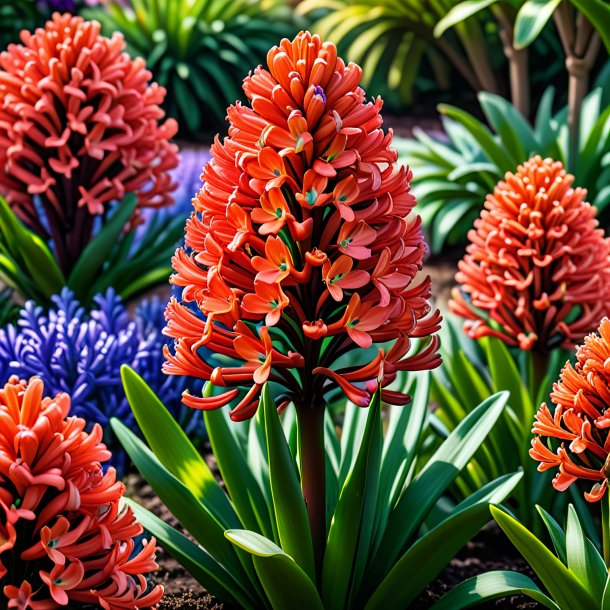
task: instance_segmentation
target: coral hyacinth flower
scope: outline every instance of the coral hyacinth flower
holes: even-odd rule
[[[564,491],[579,479],[589,482],[593,486],[584,496],[590,502],[600,500],[607,491],[610,469],[610,320],[604,317],[599,328],[599,334],[593,333],[584,338],[584,343],[576,349],[576,362],[574,366],[568,361],[562,370],[559,382],[555,383],[550,399],[555,406],[553,414],[546,404],[542,404],[536,416],[532,432],[537,435],[532,441],[530,456],[539,462],[538,470],[559,469],[552,483],[558,491]],[[548,442],[542,442],[545,436]]]
[[[111,205],[129,193],[136,193],[139,207],[161,207],[172,203],[171,193],[175,186],[168,172],[178,164],[177,147],[168,141],[178,132],[174,119],[163,120],[164,112],[160,107],[166,91],[155,83],[149,84],[151,76],[141,58],[132,59],[126,54],[123,36],[116,33],[111,39],[100,35],[100,24],[67,14],[55,13],[50,21],[33,33],[24,30],[21,34],[22,44],[11,44],[0,56],[0,190],[23,221],[46,240],[52,240],[61,268],[67,275],[91,237],[95,218],[107,214]],[[38,199],[45,217],[39,215]]]
[[[460,289],[454,289],[450,306],[453,312],[466,319],[465,329],[472,338],[494,335],[510,345],[545,353],[558,346],[570,349],[588,333],[595,329],[608,309],[607,304],[610,298],[610,243],[595,220],[596,209],[585,201],[586,190],[571,186],[575,178],[567,173],[560,162],[534,157],[519,167],[515,174],[508,173],[487,198],[484,209],[470,234],[466,257],[460,262],[456,280]]]
[[[126,487],[117,481],[114,468],[103,469],[102,464],[112,456],[102,442],[102,428],[96,423],[88,434],[84,419],[69,416],[70,399],[67,393],[45,398],[43,382],[35,377],[27,383],[13,376],[0,392],[0,575],[6,607],[18,610],[50,610],[62,607],[100,607],[108,610],[156,608],[163,594],[163,586],[148,584],[145,576],[158,568],[154,558],[156,544],[153,538],[137,550],[133,540],[144,532],[130,508],[119,506]]]
[[[400,372],[438,367],[440,314],[430,307],[430,279],[416,280],[426,250],[419,218],[411,214],[416,202],[410,191],[411,171],[396,164],[397,152],[391,147],[392,133],[382,132],[381,99],[367,100],[360,85],[361,69],[338,58],[336,46],[306,32],[269,50],[266,69],[260,66],[243,81],[248,104],[237,103],[228,109],[229,133],[222,143],[218,137],[211,149],[212,159],[204,169],[202,189],[193,200],[194,212],[186,223],[186,249],[178,249],[173,259],[172,283],[182,288],[181,300],[172,299],[166,309],[166,334],[175,339],[174,350],[165,350],[167,374],[197,377],[209,383],[203,396],[183,394],[184,404],[209,411],[231,404],[230,418],[238,421],[252,417],[257,411],[263,385],[268,382],[281,410],[293,404],[299,423],[301,478],[318,565],[322,559],[326,530],[324,423],[327,393],[340,389],[356,406],[366,407],[379,386],[384,402],[405,405],[410,397],[390,387]]]
[[[359,85],[362,69],[337,57],[336,46],[306,32],[271,49],[267,68],[257,67],[243,82],[248,105],[237,104],[228,109],[229,136],[213,143],[211,161],[203,171],[204,186],[193,201],[195,210],[186,224],[186,249],[179,249],[173,259],[172,283],[183,288],[181,300],[172,299],[166,311],[166,334],[175,339],[175,350],[167,352],[166,372],[173,375],[197,375],[219,389],[202,396],[185,395],[186,404],[209,410],[232,403],[231,417],[237,421],[251,416],[256,410],[263,382],[272,381],[284,401],[292,402],[298,410],[324,410],[324,396],[338,386],[359,406],[367,406],[380,378],[385,401],[402,404],[409,398],[388,388],[399,371],[437,367],[439,313],[430,309],[430,279],[414,280],[426,251],[419,219],[410,214],[416,202],[409,192],[411,172],[396,165],[397,153],[391,146],[392,134],[382,132],[381,99],[368,101]],[[379,344],[373,353],[353,352],[355,347],[367,347],[398,339],[405,348],[399,353]],[[411,353],[411,338],[426,338],[421,353]],[[245,366],[227,366],[227,357]],[[213,354],[203,360],[201,347]],[[348,352],[353,356],[349,362],[340,362]]]

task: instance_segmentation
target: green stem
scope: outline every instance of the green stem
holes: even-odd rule
[[[606,567],[610,569],[610,494],[606,491],[602,500],[602,550]]]
[[[301,472],[301,486],[307,509],[312,537],[314,554],[318,575],[320,574],[326,543],[326,495],[325,472],[326,460],[324,438],[324,421],[325,409],[324,405],[301,406],[297,407]]]

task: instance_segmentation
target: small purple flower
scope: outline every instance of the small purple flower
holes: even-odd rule
[[[5,380],[12,374],[27,379],[36,374],[42,378],[49,393],[68,392],[71,396],[72,414],[85,418],[89,423],[99,422],[104,429],[105,441],[113,452],[113,465],[122,473],[127,465],[127,457],[111,433],[109,419],[114,416],[136,430],[134,418],[124,393],[120,375],[120,365],[127,364],[141,375],[190,436],[201,435],[203,425],[199,413],[192,417],[193,411],[181,404],[181,395],[187,384],[183,378],[166,376],[161,372],[163,346],[168,340],[160,333],[163,326],[163,303],[158,299],[142,303],[131,320],[121,299],[112,289],[94,298],[95,306],[88,312],[80,304],[69,289],[64,288],[59,296],[52,297],[55,307],[47,312],[30,300],[21,311],[18,322],[0,330],[0,377]]]
[[[326,105],[326,96],[324,90],[321,86],[318,85],[314,85],[314,95],[316,95],[320,97],[324,105]]]

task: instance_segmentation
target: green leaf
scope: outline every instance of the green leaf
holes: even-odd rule
[[[315,581],[315,569],[313,549],[310,527],[297,469],[289,449],[268,384],[264,385],[261,400],[266,436],[271,490],[275,509],[278,534],[281,546],[295,561],[311,579]]]
[[[373,527],[374,511],[379,481],[382,444],[381,413],[381,399],[379,389],[371,401],[365,430],[356,460],[342,488],[330,529],[323,563],[322,578],[322,597],[326,608],[342,608],[346,606],[351,580],[356,570],[362,571],[366,556],[366,545],[370,545],[370,533]]]
[[[265,591],[274,610],[323,610],[322,602],[314,584],[307,575],[292,558],[273,542],[254,532],[245,530],[228,530],[224,535],[235,545],[252,554],[255,568]]]
[[[394,566],[373,594],[366,605],[364,610],[384,610],[389,607],[407,608],[429,583],[433,581],[461,548],[490,520],[489,507],[490,502],[498,503],[503,501],[513,490],[522,477],[522,472],[510,475],[506,475],[483,487],[455,509],[446,519],[416,541]]]
[[[428,408],[431,376],[429,371],[410,374],[409,378],[411,385],[404,391],[412,391],[414,385],[411,404],[406,407],[400,406],[393,406],[389,408],[389,418],[387,432],[385,436],[378,498],[377,519],[377,531],[382,533],[385,528],[390,510],[396,502],[414,462],[421,439],[423,427],[428,413]]]
[[[229,500],[206,463],[182,429],[144,380],[130,367],[123,365],[121,369],[121,376],[126,395],[137,422],[148,443],[158,460],[192,492],[215,516],[226,528],[239,526],[239,520]]]
[[[531,154],[540,152],[540,145],[531,126],[519,111],[507,100],[500,96],[485,92],[478,94],[479,103],[487,119],[499,136],[504,147],[511,154],[514,168],[520,163],[526,160]]]
[[[267,536],[272,537],[273,533],[269,511],[259,484],[254,477],[248,466],[243,448],[236,440],[229,428],[229,423],[221,409],[211,411],[204,411],[204,417],[205,425],[220,472],[240,521],[249,529],[259,530]]]
[[[452,7],[443,18],[439,21],[434,29],[434,36],[438,38],[442,36],[447,30],[462,22],[472,16],[499,1],[497,0],[466,0]]]
[[[60,292],[65,283],[65,279],[53,255],[44,241],[35,233],[26,227],[16,215],[4,199],[0,196],[0,234],[8,255],[13,258],[14,264],[25,267],[15,276],[15,281],[20,283],[23,272],[27,271],[36,290],[43,294],[46,299]],[[19,291],[20,285],[14,286]]]
[[[530,565],[561,610],[582,610],[586,608],[596,608],[598,605],[591,595],[570,570],[539,540],[530,531],[508,514],[498,507],[491,506],[490,509],[495,520]]]
[[[502,145],[497,142],[490,131],[479,121],[467,112],[458,108],[448,105],[442,104],[438,106],[440,113],[453,119],[461,124],[476,140],[489,159],[503,172],[515,169],[514,160],[507,154]]]
[[[566,545],[566,538],[565,533],[555,519],[546,511],[540,506],[536,506],[537,509],[548,531],[559,559],[565,564],[567,564]]]
[[[138,470],[162,501],[178,520],[203,547],[211,555],[239,579],[248,580],[245,572],[239,562],[234,550],[224,537],[225,528],[180,480],[170,473],[156,458],[147,446],[124,424],[115,418],[111,418],[111,428]]]
[[[597,551],[585,536],[574,508],[571,504],[568,508],[568,515],[566,531],[566,543],[567,565],[587,590],[591,592],[594,597],[598,599],[602,597],[608,573],[603,560]]]
[[[488,337],[484,344],[492,382],[492,388],[495,393],[504,389],[510,392],[510,403],[521,421],[529,421],[531,417],[532,407],[528,389],[522,380],[521,375],[514,360],[504,342],[494,337]]]
[[[531,44],[540,34],[562,0],[526,0],[519,11],[515,22],[514,41],[514,47],[519,50],[525,48]]]
[[[600,610],[610,610],[610,574],[607,580],[605,586],[601,602]]]
[[[599,34],[608,52],[610,52],[610,5],[606,2],[602,0],[571,0],[569,1],[582,12],[593,25]]]
[[[471,578],[461,583],[444,596],[433,606],[431,610],[460,610],[478,605],[483,602],[491,601],[495,599],[517,595],[526,595],[551,610],[563,610],[543,593],[537,585],[527,576],[513,571],[492,571]]]
[[[451,433],[422,469],[416,478],[405,490],[391,514],[382,542],[370,566],[373,580],[380,582],[388,572],[411,538],[417,531],[431,508],[459,473],[470,460],[490,431],[505,407],[509,394],[502,392],[487,399],[472,411]]]
[[[241,607],[255,610],[253,602],[239,584],[224,568],[200,546],[192,541],[186,536],[142,506],[129,499],[123,498],[124,503],[131,508],[138,520],[146,530],[156,537],[163,547],[167,551],[200,583],[214,596],[226,602],[237,604]]]
[[[68,286],[74,290],[77,296],[82,297],[91,280],[97,276],[105,262],[109,259],[110,255],[127,223],[133,214],[137,205],[137,196],[133,193],[129,193],[116,207],[113,214],[100,231],[89,243],[84,249],[72,270],[68,279]]]

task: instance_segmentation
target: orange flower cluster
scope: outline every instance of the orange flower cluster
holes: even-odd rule
[[[367,102],[360,86],[361,68],[338,59],[336,46],[303,32],[292,41],[284,40],[268,53],[268,70],[259,67],[243,81],[249,105],[236,104],[228,109],[229,136],[212,147],[212,160],[203,171],[204,186],[193,201],[195,210],[186,224],[186,248],[176,251],[172,283],[182,287],[182,304],[173,298],[166,309],[166,334],[176,339],[174,352],[166,351],[166,373],[200,377],[225,390],[221,395],[205,397],[183,396],[186,405],[211,410],[239,398],[230,415],[237,421],[254,415],[262,385],[269,380],[283,387],[284,404],[321,405],[323,394],[339,386],[356,405],[367,406],[379,377],[384,388],[383,399],[401,405],[408,397],[387,389],[399,370],[428,369],[439,364],[436,336],[417,354],[409,353],[412,337],[429,337],[439,329],[440,315],[429,306],[430,280],[415,284],[413,280],[422,263],[425,249],[419,218],[409,214],[416,203],[409,191],[410,171],[395,164],[397,153],[391,147],[392,133],[382,132],[381,98]],[[354,349],[395,340],[395,345],[355,365]],[[239,366],[213,366],[202,358],[201,347],[238,362]],[[195,304],[203,318],[189,309]]]
[[[94,216],[106,213],[109,202],[122,199],[126,193],[136,192],[141,206],[163,207],[171,202],[172,183],[168,171],[177,165],[177,147],[167,141],[177,133],[177,123],[172,119],[159,123],[165,114],[160,107],[166,91],[156,84],[148,84],[151,77],[142,58],[132,60],[124,51],[125,44],[122,35],[115,34],[111,39],[101,36],[99,23],[85,21],[79,17],[55,13],[46,26],[33,33],[22,31],[22,45],[12,45],[0,55],[0,191],[26,223],[46,238],[48,229],[54,242],[67,252],[58,252],[61,258],[73,258],[90,237]],[[39,218],[34,201],[36,195],[41,199],[46,217],[46,223]]]
[[[163,594],[163,586],[148,587],[145,574],[156,569],[154,538],[134,555],[134,539],[144,531],[129,508],[121,509],[119,504],[125,485],[116,481],[113,467],[104,472],[100,463],[108,460],[111,454],[102,443],[102,428],[96,424],[90,433],[85,432],[85,420],[68,416],[71,401],[66,394],[43,398],[44,387],[40,379],[34,378],[27,384],[13,376],[0,392],[0,578],[8,608],[42,610],[85,604],[109,610],[152,608],[156,606]]]
[[[531,457],[540,462],[538,470],[542,471],[558,467],[558,472],[553,481],[553,486],[560,491],[564,491],[579,478],[595,482],[591,490],[584,496],[589,502],[600,500],[606,492],[610,470],[610,360],[610,320],[604,317],[599,328],[599,334],[591,334],[584,339],[584,344],[577,348],[575,367],[569,361],[562,370],[559,382],[554,385],[550,400],[556,405],[553,415],[546,404],[542,404],[537,414],[532,432],[538,435],[560,440],[561,444],[555,452],[537,436],[532,441]]]
[[[584,201],[586,190],[572,187],[574,177],[566,173],[560,162],[534,157],[519,167],[516,174],[508,173],[487,198],[485,208],[469,235],[470,243],[455,278],[461,289],[454,289],[450,306],[453,312],[467,319],[465,327],[470,337],[496,336],[508,344],[544,352],[558,346],[571,348],[589,332],[595,329],[607,309],[610,298],[610,242],[597,227],[596,209]]]

